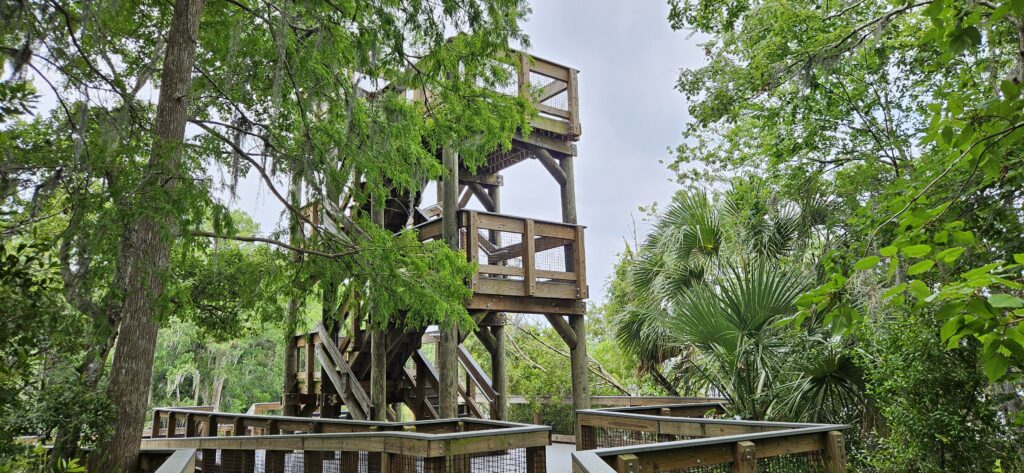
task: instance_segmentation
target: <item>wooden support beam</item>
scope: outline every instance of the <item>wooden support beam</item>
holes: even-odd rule
[[[536,270],[535,263],[535,257],[536,255],[534,246],[535,240],[535,230],[534,221],[529,219],[525,221],[525,229],[522,238],[523,249],[522,258],[522,262],[525,274],[523,282],[526,296],[533,296],[536,290],[536,279],[535,274]]]
[[[576,338],[576,344],[570,348],[570,360],[572,380],[573,404],[575,410],[590,409],[590,400],[588,376],[588,359],[586,345],[585,319],[583,315],[569,315],[569,323],[572,328]],[[579,438],[582,434],[579,430],[579,426],[577,422],[575,435]]]
[[[565,171],[562,170],[559,163],[546,149],[539,147],[530,147],[534,157],[536,157],[547,170],[560,186],[565,186],[567,178]]]
[[[485,187],[502,186],[503,184],[503,176],[495,173],[476,175],[471,175],[467,173],[461,173],[461,170],[459,179],[461,184],[467,185],[471,183],[475,183]]]
[[[507,420],[508,391],[507,390],[507,364],[505,348],[505,327],[502,325],[496,325],[489,328],[494,341],[493,350],[491,350],[492,362],[492,380],[496,398],[492,404],[492,419],[497,420]],[[481,331],[486,331],[488,328],[482,328]]]
[[[468,187],[461,191],[461,196],[457,204],[459,209],[465,208],[469,202],[473,195],[473,194]]]
[[[577,342],[575,333],[573,329],[565,319],[561,315],[555,314],[545,314],[545,316],[556,331],[570,348],[575,347]]]
[[[456,327],[442,327],[440,339],[437,349],[437,357],[439,373],[439,415],[443,418],[455,418],[458,414],[457,409],[458,383],[457,370],[456,347],[458,335]],[[459,155],[449,147],[444,147],[442,151],[442,162],[447,172],[443,178],[443,216],[442,220],[443,224],[442,232],[443,238],[447,245],[455,251],[459,251],[459,242],[456,199],[458,190],[459,172]]]
[[[481,184],[470,182],[466,186],[480,202],[488,212],[495,212],[495,205],[488,194],[488,192]]]
[[[539,133],[532,133],[528,136],[524,136],[518,132],[513,137],[513,142],[514,146],[524,149],[529,145],[542,147],[560,156],[575,156],[577,152],[576,146],[570,141],[553,137]]]

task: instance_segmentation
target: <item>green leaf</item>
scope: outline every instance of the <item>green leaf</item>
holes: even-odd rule
[[[882,299],[887,299],[896,295],[904,291],[907,287],[907,283],[903,283],[896,286],[891,287],[882,294]]]
[[[914,280],[909,283],[908,289],[910,293],[919,299],[923,299],[931,295],[931,290],[926,284],[919,280]]]
[[[881,248],[879,251],[880,255],[884,257],[890,257],[894,256],[897,252],[897,248],[893,246],[888,246]]]
[[[1017,253],[1019,254],[1014,254],[1013,257],[1015,262],[1020,264],[1024,264],[1024,253]]]
[[[909,267],[907,273],[909,275],[917,275],[928,271],[934,266],[935,262],[932,260],[923,260]]]
[[[944,262],[942,263],[950,264],[956,261],[964,252],[966,248],[960,247],[952,247],[943,250],[936,254],[935,259]]]
[[[940,334],[941,340],[946,341],[955,335],[963,325],[964,320],[963,316],[958,316],[950,319],[941,327]]]
[[[1018,297],[1001,293],[995,294],[988,297],[989,304],[998,308],[1017,308],[1024,307],[1024,300]]]
[[[924,244],[914,245],[905,247],[901,250],[904,255],[913,258],[922,257],[930,253],[932,249],[931,246]]]
[[[855,263],[854,268],[855,270],[860,271],[870,269],[876,266],[880,261],[880,257],[872,255],[861,259]]]
[[[1005,99],[1014,99],[1019,97],[1020,93],[1020,89],[1019,85],[1014,82],[1010,80],[1004,80],[1000,82],[999,87],[1003,94]]]
[[[1000,353],[994,353],[992,356],[984,360],[983,364],[984,370],[990,382],[995,382],[1003,377],[1007,371],[1010,364],[1008,359]]]

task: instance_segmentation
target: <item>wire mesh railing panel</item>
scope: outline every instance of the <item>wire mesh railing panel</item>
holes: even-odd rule
[[[220,473],[381,473],[422,472],[422,459],[409,456],[395,455],[389,456],[388,472],[384,472],[380,453],[337,451],[292,451],[270,450],[200,450],[197,455],[197,472],[209,473],[213,472]]]
[[[552,434],[573,435],[575,428],[575,412],[572,405],[557,403],[543,404],[513,404],[508,406],[507,413],[507,421],[528,424],[540,424],[552,426]]]
[[[538,251],[535,256],[535,269],[540,270],[550,271],[569,272],[573,271],[572,264],[573,244],[569,243]],[[543,238],[538,240],[543,241]]]
[[[594,436],[584,439],[591,442],[585,445],[594,445],[598,448],[643,445],[664,442],[678,441],[695,439],[696,437],[668,434],[661,434],[654,432],[643,431],[624,429],[604,428],[585,429],[583,435],[588,436]]]
[[[731,461],[726,463],[722,463],[698,466],[682,469],[667,471],[660,471],[657,473],[731,473],[732,469],[732,465]]]
[[[767,473],[817,473],[826,471],[823,459],[819,452],[808,452],[767,457],[758,459],[757,464],[757,471]]]

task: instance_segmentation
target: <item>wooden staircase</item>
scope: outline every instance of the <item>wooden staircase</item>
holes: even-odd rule
[[[305,350],[307,357],[296,357],[309,363],[315,360],[319,364],[322,374],[318,379],[315,375],[315,366],[299,366],[299,383],[297,395],[285,397],[300,400],[302,412],[310,416],[325,404],[340,404],[345,406],[348,417],[358,420],[370,420],[371,405],[369,394],[370,362],[370,338],[366,331],[355,331],[355,337],[334,337],[321,323],[313,332],[296,336],[298,349]],[[387,364],[388,404],[401,403],[407,405],[418,420],[439,419],[439,373],[422,347],[424,340],[432,344],[433,338],[423,329],[406,331],[391,330],[388,337]],[[459,395],[460,399],[459,416],[485,419],[494,411],[497,395],[491,380],[466,348],[460,344],[468,333],[460,337],[458,351],[460,373],[465,371],[465,381],[460,374]],[[396,419],[395,412],[389,411],[389,418]],[[482,398],[486,405],[477,403]]]

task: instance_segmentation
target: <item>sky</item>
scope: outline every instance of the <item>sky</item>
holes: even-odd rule
[[[531,54],[578,69],[582,132],[575,164],[578,222],[586,227],[587,270],[592,302],[603,300],[605,283],[626,241],[633,241],[634,220],[641,238],[645,230],[638,207],[656,202],[665,204],[678,187],[663,161],[670,158],[668,149],[682,142],[681,132],[688,118],[684,96],[673,88],[681,68],[702,65],[704,58],[702,47],[685,32],[673,32],[667,24],[667,2],[656,0],[624,1],[568,0],[543,0],[535,2],[524,28],[532,42]],[[503,171],[505,185],[502,191],[502,213],[539,219],[561,220],[558,186],[538,161],[529,160]],[[264,233],[281,225],[281,208],[252,175],[241,184],[234,206],[253,215]],[[429,190],[424,200],[425,206],[434,200]]]

